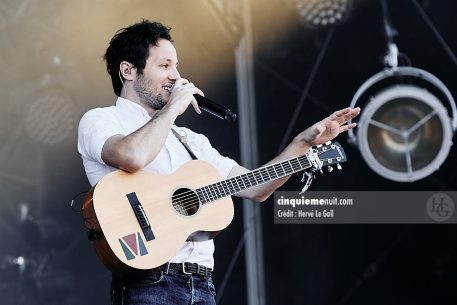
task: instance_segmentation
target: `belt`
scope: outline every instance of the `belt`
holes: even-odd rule
[[[182,263],[167,263],[159,268],[167,274],[168,274],[170,269],[171,270],[178,271],[183,274],[190,275],[200,275],[206,277],[211,277],[212,273],[212,269],[204,266],[193,263],[184,262]]]

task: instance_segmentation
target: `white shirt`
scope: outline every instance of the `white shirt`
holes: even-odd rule
[[[101,154],[103,146],[107,139],[116,134],[128,135],[146,124],[151,118],[145,109],[139,105],[126,99],[119,97],[114,106],[93,109],[87,112],[81,119],[78,130],[78,150],[82,158],[87,177],[91,185],[95,185],[103,176],[117,169],[106,164],[102,159]],[[221,156],[217,150],[213,148],[205,136],[194,132],[186,128],[173,126],[180,135],[185,135],[187,143],[198,159],[206,161],[215,167],[223,178],[227,178],[229,173],[237,164],[234,160]],[[182,165],[192,159],[183,145],[170,130],[164,145],[154,160],[146,166],[144,170],[166,175],[175,171]],[[197,263],[210,268],[214,267],[214,244],[213,240],[201,242],[186,242],[177,255],[169,261],[178,263],[185,262]]]

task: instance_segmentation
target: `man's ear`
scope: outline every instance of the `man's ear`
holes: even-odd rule
[[[134,79],[136,72],[136,68],[130,63],[126,61],[122,61],[120,64],[120,73],[124,79],[132,81]]]

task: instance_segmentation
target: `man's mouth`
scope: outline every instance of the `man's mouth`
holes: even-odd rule
[[[172,85],[168,85],[170,86],[163,86],[164,90],[168,91],[170,94],[172,90]]]

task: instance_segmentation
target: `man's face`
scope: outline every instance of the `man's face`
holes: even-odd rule
[[[138,74],[133,83],[134,90],[135,90],[142,102],[143,102],[155,110],[160,110],[165,106],[169,98],[171,90],[171,87],[180,76],[177,67],[178,63],[176,50],[170,41],[163,39],[158,41],[157,46],[150,46],[149,52],[149,56],[142,74]]]

